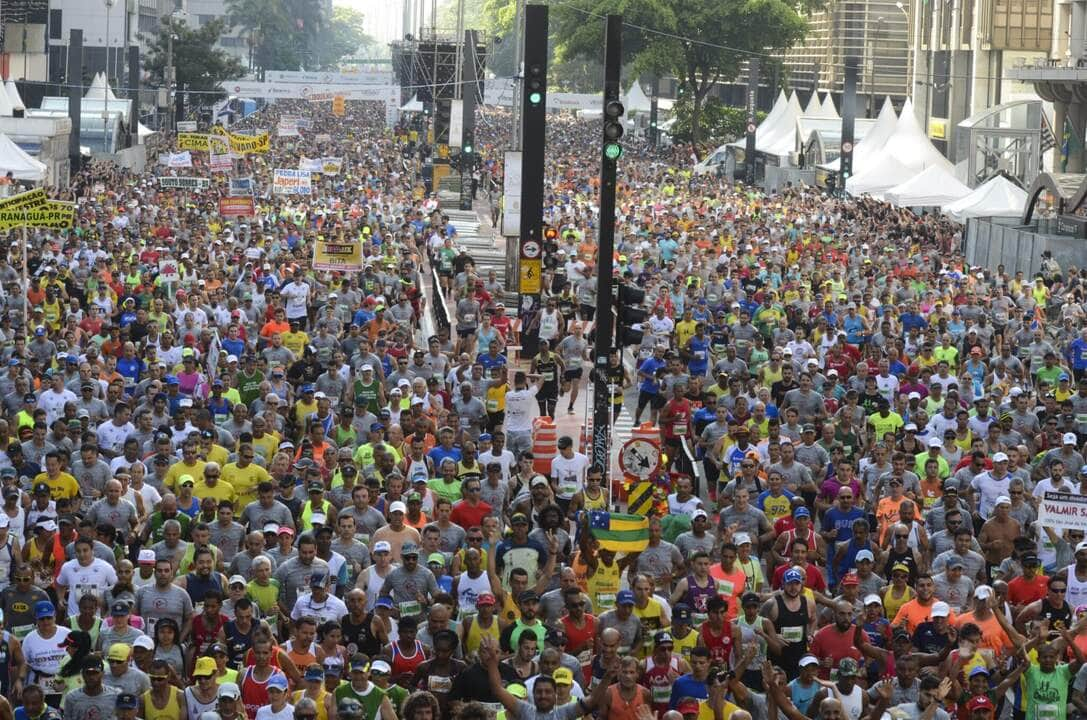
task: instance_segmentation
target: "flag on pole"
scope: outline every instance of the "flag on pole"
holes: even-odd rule
[[[643,551],[648,547],[649,535],[649,522],[646,516],[611,513],[604,511],[590,511],[589,516],[589,528],[592,536],[599,541],[601,549],[616,552],[634,553]]]

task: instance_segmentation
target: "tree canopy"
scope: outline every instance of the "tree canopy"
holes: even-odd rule
[[[169,35],[173,34],[173,62],[176,69],[176,88],[197,91],[192,97],[192,104],[207,105],[218,99],[221,95],[204,93],[216,93],[221,82],[239,78],[244,75],[244,69],[239,60],[214,46],[225,30],[225,23],[221,20],[211,21],[196,29],[183,22],[168,19],[163,21],[160,32],[150,39],[150,52],[147,64],[152,80],[152,85],[164,86],[167,62]]]
[[[701,139],[701,113],[704,102],[715,83],[733,81],[742,70],[746,60],[754,54],[764,55],[785,50],[803,37],[806,26],[801,10],[817,6],[818,0],[810,0],[805,7],[783,0],[566,0],[552,7],[552,31],[560,40],[558,50],[561,59],[577,57],[601,58],[603,53],[604,15],[611,13],[621,13],[624,19],[623,56],[629,75],[675,76],[679,81],[681,92],[691,98],[691,136],[696,141]]]

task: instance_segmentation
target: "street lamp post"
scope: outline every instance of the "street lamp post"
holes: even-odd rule
[[[109,116],[110,72],[110,52],[111,48],[110,25],[111,14],[112,7],[116,4],[116,0],[104,0],[106,11],[106,18],[105,77],[105,84],[103,118],[103,152],[110,152],[109,135]]]
[[[913,44],[919,36],[919,27],[916,19],[911,18],[910,13],[906,10],[902,1],[898,0],[895,4],[898,10],[905,16],[907,24],[907,74],[909,78],[910,85],[906,92],[907,97],[912,96],[916,91],[917,80],[916,75],[916,64],[915,51]],[[910,30],[910,24],[911,20],[914,22],[912,33]]]

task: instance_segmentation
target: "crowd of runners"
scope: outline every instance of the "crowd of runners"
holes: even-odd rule
[[[964,264],[959,225],[878,203],[794,187],[774,195],[691,172],[687,147],[655,151],[630,143],[621,161],[614,272],[647,293],[641,343],[615,352],[607,378],[589,372],[595,295],[599,125],[556,115],[549,117],[545,220],[559,231],[539,315],[523,327],[490,267],[477,267],[420,171],[430,149],[408,122],[387,130],[381,106],[348,102],[346,117],[333,117],[327,104],[276,102],[230,129],[272,133],[270,151],[235,158],[231,172],[213,173],[206,153],[194,152],[194,168],[171,171],[153,159],[140,174],[93,162],[57,197],[78,202],[75,230],[14,232],[0,258],[0,485],[0,720],[244,720],[566,720],[593,715],[604,720],[919,720],[1060,720],[1087,712],[1087,543],[1075,504],[1087,489],[1087,273],[1046,260],[1038,278]],[[596,381],[611,385],[617,411],[658,426],[663,448],[692,447],[697,468],[671,451],[662,480],[669,510],[649,517],[649,540],[639,552],[604,550],[590,528],[590,514],[624,510],[573,437],[560,437],[554,461],[533,457],[533,418],[571,412]],[[483,107],[477,130],[484,160],[477,172],[480,220],[498,218],[508,117]],[[272,172],[318,156],[344,158],[339,174],[315,175],[311,196],[273,195]],[[314,271],[313,243],[328,239],[362,244],[362,272]],[[256,216],[221,218],[218,203],[232,176],[253,178]],[[212,178],[208,191],[159,187],[164,174]],[[520,357],[518,331],[547,340],[538,356]],[[275,128],[283,115],[306,119],[299,137],[279,137]],[[443,293],[449,325],[433,315]]]

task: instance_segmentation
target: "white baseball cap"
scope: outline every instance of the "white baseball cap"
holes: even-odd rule
[[[376,542],[373,548],[373,553],[386,552],[391,552],[391,544],[387,541],[383,541]]]
[[[863,599],[863,603],[865,606],[875,604],[882,606],[882,601],[879,595],[873,593],[868,595]]]
[[[389,509],[389,514],[393,513],[398,512],[406,513],[407,508],[404,502],[400,501],[396,501],[391,503]]]
[[[736,533],[733,538],[733,544],[739,546],[744,544],[748,544],[752,543],[751,536],[747,533],[740,532],[742,533]]]
[[[995,501],[994,506],[1005,505],[1012,505],[1010,497],[1005,495],[1002,495],[997,497]]]
[[[942,446],[942,442],[939,438],[934,436],[934,437],[929,438],[928,443],[929,448],[938,448]]]
[[[993,596],[993,591],[991,587],[987,585],[981,585],[975,589],[974,594],[975,599],[987,599]]]
[[[999,452],[993,455],[992,461],[995,463],[998,462],[1007,462],[1009,459],[1006,453],[1002,452]]]
[[[938,601],[933,604],[930,613],[931,617],[949,617],[950,613],[950,607],[947,602]]]
[[[1068,445],[1076,445],[1078,441],[1075,433],[1065,433],[1063,436],[1063,444]]]

